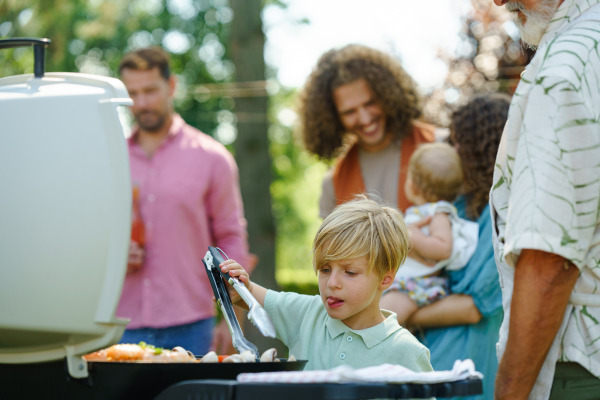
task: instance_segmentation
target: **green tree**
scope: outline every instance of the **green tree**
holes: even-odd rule
[[[271,160],[267,133],[268,127],[267,113],[268,109],[267,91],[257,95],[236,98],[235,110],[238,117],[238,137],[234,145],[237,163],[240,168],[240,184],[248,226],[249,241],[251,252],[258,254],[260,267],[253,273],[254,279],[267,287],[276,288],[275,272],[275,227],[271,207],[270,185],[271,181]],[[233,11],[238,15],[244,15],[232,27],[230,42],[230,50],[233,61],[237,68],[235,74],[237,83],[256,82],[265,86],[265,64],[263,52],[265,42],[261,17],[262,5],[260,0],[232,0]]]
[[[294,136],[296,117],[294,110],[298,91],[291,89],[281,89],[270,98],[272,103],[269,114],[270,125],[269,134],[273,164],[274,179],[271,189],[273,200],[273,211],[275,216],[277,229],[277,281],[287,290],[316,294],[316,276],[312,266],[312,242],[321,221],[318,204],[321,191],[321,181],[329,166],[308,153],[300,142],[299,138]]]
[[[172,71],[180,78],[175,100],[175,108],[187,122],[207,133],[212,134],[228,145],[236,138],[230,129],[233,119],[231,111],[234,105],[230,98],[214,98],[196,90],[196,85],[227,82],[231,80],[235,71],[234,63],[227,58],[227,46],[233,13],[226,0],[59,0],[54,1],[8,0],[0,2],[0,38],[17,37],[47,37],[53,41],[47,51],[46,71],[80,72],[112,76],[118,76],[117,68],[123,54],[137,48],[160,44],[171,53]],[[33,72],[33,55],[29,48],[0,51],[0,76]]]

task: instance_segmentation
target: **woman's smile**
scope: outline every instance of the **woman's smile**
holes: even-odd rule
[[[364,126],[360,129],[359,130],[362,135],[368,136],[372,136],[378,133],[379,128],[380,124],[379,120],[375,120],[368,124],[368,125]]]

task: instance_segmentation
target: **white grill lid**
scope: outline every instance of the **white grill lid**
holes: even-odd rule
[[[127,148],[117,108],[132,103],[123,84],[117,79],[75,73],[48,73],[42,78],[25,75],[0,78],[0,291],[0,363],[24,363],[48,361],[67,357],[71,376],[87,377],[87,368],[80,355],[117,343],[128,321],[114,317],[125,275],[130,231],[131,207],[131,191]]]

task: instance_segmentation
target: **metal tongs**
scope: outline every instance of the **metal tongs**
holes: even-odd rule
[[[275,329],[274,324],[265,310],[252,295],[242,282],[226,273],[222,272],[219,266],[228,257],[221,249],[213,247],[208,247],[208,251],[203,260],[209,280],[211,284],[217,303],[222,312],[227,324],[232,337],[233,346],[241,353],[244,351],[250,350],[255,354],[256,358],[260,358],[257,347],[245,338],[235,314],[231,300],[223,279],[232,285],[249,307],[248,317],[253,324],[257,327],[261,334],[267,337],[275,338]]]

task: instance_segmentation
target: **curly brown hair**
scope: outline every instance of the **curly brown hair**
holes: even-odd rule
[[[411,120],[418,118],[421,114],[420,100],[413,80],[404,70],[398,60],[380,51],[364,46],[355,44],[331,50],[322,55],[310,76],[299,98],[299,113],[301,120],[301,134],[307,150],[323,159],[331,159],[340,153],[346,142],[346,131],[339,119],[332,91],[341,86],[364,78],[380,102],[386,117],[387,130],[394,135],[396,139],[401,140],[409,133]]]
[[[458,153],[462,161],[464,177],[464,185],[463,189],[467,199],[467,215],[473,219],[477,219],[489,201],[489,193],[492,185],[495,162],[500,141],[507,118],[511,97],[505,94],[495,93],[475,96],[468,103],[454,112],[450,126],[451,132],[450,142],[458,146]]]

